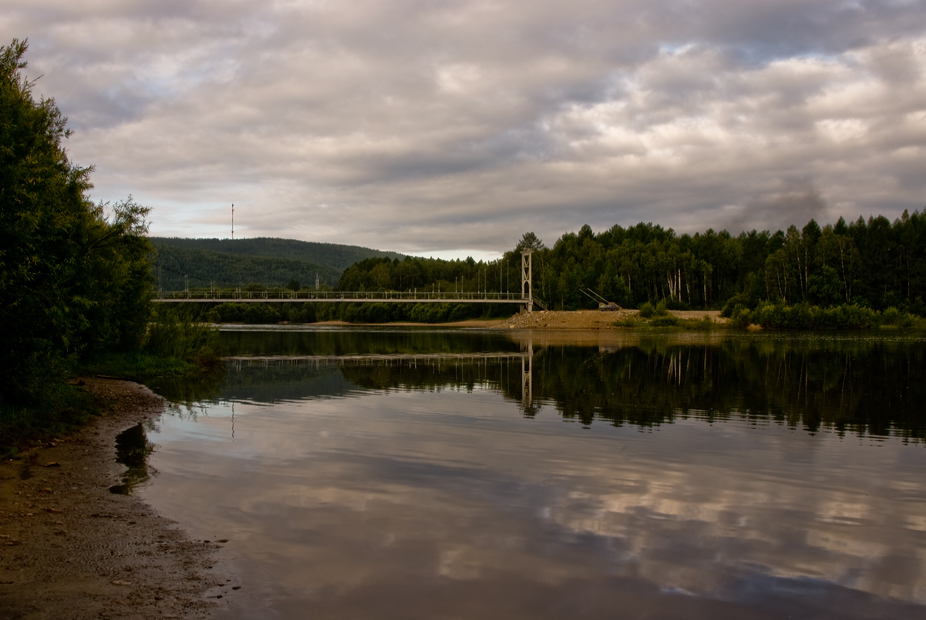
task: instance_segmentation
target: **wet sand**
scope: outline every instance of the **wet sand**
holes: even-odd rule
[[[161,516],[135,496],[114,494],[109,487],[120,484],[126,468],[116,462],[115,439],[119,433],[162,412],[164,401],[141,385],[123,381],[84,378],[84,387],[107,403],[104,416],[95,418],[76,434],[29,450],[23,459],[0,462],[0,619],[107,619],[206,618],[236,584],[211,570],[219,541],[191,541],[177,524]]]

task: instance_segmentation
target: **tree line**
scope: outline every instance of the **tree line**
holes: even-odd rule
[[[526,233],[517,245],[497,261],[447,260],[410,257],[403,259],[370,258],[355,264],[343,272],[337,288],[347,291],[404,291],[521,292],[521,250],[533,249],[534,293],[552,309],[572,310],[597,307],[597,303],[584,292],[589,289],[621,306],[638,307],[644,303],[664,302],[671,309],[706,309],[738,304],[752,308],[762,302],[827,306],[850,304],[881,310],[893,308],[920,315],[926,314],[926,212],[905,213],[892,222],[880,215],[847,223],[843,218],[822,227],[812,219],[800,230],[794,225],[774,232],[753,230],[734,235],[725,230],[683,234],[646,222],[625,228],[619,225],[597,234],[587,224],[576,233],[565,233],[549,249],[532,233]]]

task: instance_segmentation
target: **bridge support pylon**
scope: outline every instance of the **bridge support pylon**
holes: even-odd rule
[[[532,267],[532,249],[527,249],[521,252],[522,258],[521,272],[522,286],[522,298],[525,302],[524,310],[531,314],[533,307]]]

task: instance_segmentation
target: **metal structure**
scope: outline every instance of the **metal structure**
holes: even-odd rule
[[[592,289],[580,289],[581,292],[598,304],[600,311],[619,311],[623,309],[621,306],[604,298]]]
[[[533,297],[532,274],[532,249],[527,249],[521,252],[522,257],[521,274],[522,280],[521,295],[522,299],[526,300],[526,308],[529,313],[533,311]]]

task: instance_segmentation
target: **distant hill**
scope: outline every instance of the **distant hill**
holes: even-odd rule
[[[157,251],[155,277],[160,273],[160,285],[163,290],[183,290],[188,275],[190,287],[243,287],[251,283],[258,283],[270,286],[286,286],[292,279],[305,286],[314,286],[317,273],[320,283],[335,287],[344,269],[357,262],[369,258],[387,257],[402,259],[403,255],[356,246],[301,241],[275,238],[229,239],[195,239],[152,237],[151,240]]]

